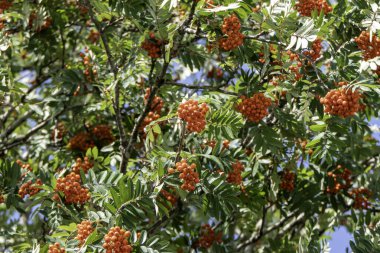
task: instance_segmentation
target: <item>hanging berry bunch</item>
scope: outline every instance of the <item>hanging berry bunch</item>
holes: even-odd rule
[[[236,15],[232,14],[231,16],[227,17],[224,18],[223,24],[221,28],[222,29],[222,33],[228,37],[221,38],[219,41],[219,47],[226,51],[230,51],[243,44],[244,40],[244,35],[240,33],[240,30],[241,26],[240,21]]]
[[[20,160],[17,160],[16,163],[21,167],[23,174],[22,172],[21,178],[24,178],[30,171],[31,173],[33,169],[32,168],[30,164],[28,163],[24,163]]]
[[[369,60],[376,57],[380,56],[380,40],[373,32],[372,37],[371,39],[370,37],[370,33],[367,31],[363,31],[360,35],[359,37],[355,38],[355,41],[360,49],[362,50],[363,58],[365,60]]]
[[[325,107],[324,112],[329,113],[327,114],[336,115],[345,118],[353,115],[361,109],[360,101],[361,95],[358,90],[352,90],[351,88],[347,88],[343,87],[338,89],[331,90],[327,93],[325,97],[321,98],[320,101]]]
[[[257,123],[263,119],[267,114],[268,116],[268,108],[271,104],[271,100],[270,99],[265,97],[263,93],[255,93],[251,98],[247,98],[244,96],[241,97],[242,101],[238,103],[236,107],[239,112],[241,113],[250,121]]]
[[[131,235],[130,231],[126,231],[117,226],[112,228],[111,228],[107,234],[105,235],[104,240],[103,248],[105,249],[107,253],[128,253],[132,252],[132,248],[130,244],[129,246],[128,239]]]
[[[80,174],[80,170],[83,170],[84,173],[87,173],[89,169],[91,169],[92,168],[94,164],[91,162],[90,161],[88,157],[84,157],[84,160],[80,159],[82,158],[77,158],[75,163],[72,169],[73,172],[77,174]]]
[[[144,133],[144,137],[145,135],[144,130],[146,126],[147,126],[152,122],[160,118],[160,115],[156,113],[152,112],[149,112],[147,116],[144,119],[142,123],[139,128],[139,131],[140,133]]]
[[[88,148],[93,148],[95,145],[95,143],[91,136],[91,134],[87,132],[79,132],[79,133],[72,137],[69,141],[69,148],[72,150],[80,150],[78,151],[86,152]]]
[[[22,198],[23,198],[27,195],[32,196],[36,194],[40,191],[41,191],[41,187],[40,189],[39,186],[42,186],[42,181],[39,179],[38,178],[34,184],[32,181],[30,181],[25,183],[21,185],[21,186],[18,193],[21,197]]]
[[[242,181],[242,177],[241,174],[244,170],[244,166],[240,161],[236,161],[236,162],[232,164],[232,171],[228,172],[227,181],[228,182],[236,185],[240,185]]]
[[[291,192],[294,190],[295,186],[295,173],[292,172],[288,170],[285,170],[282,175],[280,186],[281,189],[285,191]]]
[[[84,221],[83,221],[79,224],[77,224],[77,234],[76,238],[80,243],[80,245],[83,245],[85,242],[87,238],[94,230],[93,226],[91,221],[86,220]]]
[[[97,31],[93,29],[92,29],[89,34],[87,38],[92,44],[96,44],[98,41],[100,37],[100,33]]]
[[[154,96],[153,100],[151,104],[151,109],[149,110],[155,113],[160,114],[161,114],[162,109],[164,105],[163,99],[162,98],[158,96]],[[150,88],[147,88],[144,97],[144,101],[146,105],[148,99],[150,95]]]
[[[13,5],[12,1],[8,0],[1,0],[0,3],[0,13],[3,13],[3,11],[9,9]]]
[[[208,224],[204,224],[206,225],[202,225],[201,228],[198,241],[198,245],[200,248],[204,248],[208,249],[209,248],[215,243],[221,243],[222,233],[215,234],[215,232],[213,228]]]
[[[219,79],[223,78],[223,70],[221,68],[217,68],[213,67],[212,68],[207,74],[207,78],[214,78]]]
[[[168,201],[174,206],[178,199],[175,194],[170,191],[174,191],[174,190],[172,187],[171,189],[167,191],[163,189],[160,192],[164,198]]]
[[[83,75],[84,73],[85,79],[89,82],[93,82],[96,80],[97,76],[97,71],[94,66],[88,53],[89,53],[89,51],[86,47],[85,52],[85,53],[82,52],[79,54],[82,59],[83,67],[84,65],[84,70]]]
[[[49,248],[48,253],[66,253],[65,249],[62,247],[61,246],[59,243],[56,243],[52,245],[49,245]]]
[[[340,81],[342,82],[337,82],[334,84],[338,87],[342,87],[348,85],[348,82],[344,81]]]
[[[187,126],[186,124],[187,129],[191,132],[196,132],[198,133],[204,130],[206,126],[206,115],[209,109],[208,105],[206,103],[198,104],[198,101],[191,99],[189,100],[184,102],[180,104],[178,110],[178,114],[179,118],[180,118],[187,122]]]
[[[106,125],[97,125],[92,128],[91,131],[92,134],[95,139],[96,145],[102,147],[108,145],[115,141],[115,138],[112,133],[111,128],[110,126]]]
[[[299,1],[295,6],[297,10],[302,16],[306,16],[311,17],[312,12],[315,10],[319,13],[323,12],[325,15],[331,12],[332,11],[332,7],[325,1],[327,0],[299,0]]]
[[[320,39],[316,39],[313,43],[312,45],[312,49],[310,50],[305,51],[302,53],[314,62],[319,58],[321,57],[322,44],[322,40]]]
[[[368,209],[368,208],[370,205],[369,201],[368,203],[368,198],[372,195],[371,191],[365,188],[353,188],[349,193],[350,196],[354,199],[353,208],[358,209]]]
[[[157,39],[154,33],[155,32],[150,32],[149,37],[149,39],[144,39],[146,40],[142,43],[141,48],[145,50],[151,58],[158,58],[161,56],[162,52],[161,48],[163,44],[162,40]]]
[[[57,181],[56,189],[59,191],[63,192],[63,193],[65,197],[65,202],[68,204],[83,204],[90,199],[90,194],[88,189],[81,186],[81,182],[80,175],[77,174],[73,172],[72,172],[63,178],[58,178]]]
[[[196,171],[196,165],[197,164],[193,163],[190,165],[188,164],[186,159],[182,159],[181,161],[176,163],[176,170],[180,173],[179,178],[183,180],[183,184],[181,185],[181,189],[186,190],[190,192],[195,190],[195,185],[200,182],[198,173]],[[169,169],[169,173],[174,171],[173,169]]]
[[[303,75],[300,72],[300,68],[302,67],[302,63],[299,57],[296,53],[294,53],[289,50],[287,53],[289,56],[290,61],[294,62],[295,64],[290,66],[289,69],[294,75],[294,79],[297,81],[301,79]]]
[[[351,177],[352,172],[348,169],[344,168],[340,165],[338,165],[336,169],[333,171],[328,172],[327,176],[333,180],[333,187],[328,186],[326,190],[327,193],[331,194],[335,194],[339,192],[341,190],[347,189],[351,186],[352,182]]]

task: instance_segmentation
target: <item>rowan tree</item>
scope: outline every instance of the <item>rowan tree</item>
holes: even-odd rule
[[[355,235],[349,246],[354,253],[380,252],[380,220],[379,211],[380,149],[373,123],[380,114],[380,9],[375,0],[242,0],[64,0],[0,0],[0,252],[309,252],[328,252],[329,233],[342,226]]]

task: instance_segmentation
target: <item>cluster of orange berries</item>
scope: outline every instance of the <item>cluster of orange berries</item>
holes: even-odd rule
[[[94,231],[94,229],[91,221],[86,220],[84,221],[83,221],[79,224],[77,224],[77,234],[76,238],[80,243],[80,245],[83,245],[88,236]]]
[[[13,4],[12,1],[6,0],[1,0],[0,3],[0,9],[1,11],[9,9],[11,7],[12,7]]]
[[[111,228],[107,235],[106,236],[105,234],[103,247],[106,251],[106,253],[128,253],[132,252],[132,247],[133,246],[129,245],[128,239],[131,235],[130,231],[126,231],[118,226]]]
[[[332,11],[332,7],[325,1],[327,0],[299,0],[299,4],[298,2],[295,6],[297,10],[302,16],[306,16],[310,17],[313,11],[315,10],[319,13],[323,12],[325,15],[331,12]]]
[[[194,191],[195,189],[195,185],[200,182],[198,173],[196,171],[196,165],[197,164],[193,163],[190,165],[188,164],[186,159],[182,159],[181,161],[176,163],[176,170],[180,173],[179,178],[183,180],[183,184],[181,185],[181,189],[189,191]],[[176,171],[174,169],[170,168],[168,170],[169,174],[173,173]]]
[[[30,171],[31,173],[33,169],[32,169],[31,165],[27,163],[23,163],[21,160],[17,160],[16,162],[21,168],[22,170],[23,168],[24,172],[21,176],[21,178],[24,178]]]
[[[87,173],[89,169],[91,169],[92,168],[94,164],[91,162],[90,161],[88,157],[84,157],[84,160],[80,159],[82,158],[77,158],[75,163],[72,169],[73,172],[77,174],[80,174],[80,170],[83,170],[84,173]]]
[[[151,112],[148,113],[148,114],[144,119],[142,123],[139,128],[139,130],[141,133],[145,133],[144,132],[145,127],[149,125],[152,122],[160,118],[160,114],[156,113],[151,111]]]
[[[64,248],[62,247],[61,249],[61,246],[58,242],[52,245],[49,245],[49,248],[48,253],[64,253],[66,252]]]
[[[369,201],[368,203],[368,198],[371,197],[372,193],[371,191],[365,188],[353,188],[349,193],[350,196],[354,199],[353,208],[358,209],[368,209],[368,208],[370,205]]]
[[[76,203],[79,204],[83,204],[90,199],[90,194],[88,189],[81,186],[80,181],[81,183],[81,179],[79,175],[73,172],[70,173],[63,178],[58,178],[57,181],[56,189],[64,193],[65,197],[65,202],[68,204]]]
[[[109,144],[116,140],[112,133],[111,129],[108,125],[104,125],[102,124],[100,125],[94,126],[91,130],[92,135],[95,137],[96,141],[100,146],[104,146]]]
[[[69,148],[73,150],[78,150],[84,152],[86,152],[88,148],[92,148],[96,144],[102,147],[107,145],[111,143],[115,140],[115,138],[112,133],[110,127],[106,125],[98,125],[94,127],[88,132],[80,132],[74,136],[69,140]]]
[[[172,205],[176,205],[175,204],[177,201],[178,200],[175,194],[172,193],[163,189],[162,188],[161,193],[165,199],[171,203]]]
[[[32,181],[30,181],[25,183],[21,185],[21,186],[18,193],[21,197],[22,198],[23,198],[27,195],[32,196],[38,193],[38,192],[42,189],[38,187],[41,186],[42,186],[42,181],[39,179],[38,178],[34,184]]]
[[[268,108],[271,104],[271,100],[270,99],[265,97],[263,93],[257,93],[252,96],[253,97],[248,98],[244,96],[241,97],[242,101],[238,103],[236,107],[239,112],[241,113],[250,121],[257,123],[263,119],[267,114],[268,116]]]
[[[52,24],[52,18],[50,17],[48,17],[44,19],[42,24],[35,28],[36,32],[40,32],[49,28]],[[37,16],[36,12],[33,11],[30,15],[29,18],[29,28],[33,28],[33,23],[34,25],[35,20],[37,20]]]
[[[87,55],[86,55],[89,51],[87,47],[85,50],[85,53],[82,52],[78,55],[82,58],[82,62],[85,68],[83,73],[87,81],[92,82],[96,79],[97,75],[97,71],[94,67],[89,56]]]
[[[219,41],[219,47],[226,51],[229,51],[243,44],[244,38],[244,36],[240,31],[241,26],[239,18],[235,15],[233,14],[229,17],[225,17],[223,23],[221,30],[222,29],[223,34],[228,36],[225,38],[221,38]]]
[[[345,87],[337,89],[331,90],[327,93],[325,97],[320,98],[320,102],[325,106],[324,112],[332,115],[336,115],[344,118],[352,116],[362,108],[360,101],[361,95],[358,90],[353,90],[349,88],[343,88]]]
[[[179,118],[180,118],[187,122],[187,129],[191,132],[198,132],[198,133],[204,130],[206,126],[206,115],[209,109],[208,105],[205,103],[199,104],[198,101],[191,99],[180,104],[178,110],[178,114]]]
[[[158,96],[154,96],[151,106],[151,111],[156,112],[154,113],[160,114],[164,105],[163,99],[162,98]],[[147,88],[145,92],[144,99],[145,104],[146,104],[150,95],[150,88]]]
[[[380,56],[380,38],[378,38],[373,32],[372,36],[372,40],[370,40],[370,33],[367,31],[363,31],[360,35],[359,37],[355,38],[355,41],[360,49],[362,50],[364,60],[367,60]]]
[[[229,172],[227,176],[227,182],[238,185],[240,185],[242,181],[242,177],[241,174],[244,170],[244,166],[240,161],[236,161],[236,162],[232,164],[232,171]]]
[[[336,82],[335,85],[339,87],[342,87],[347,85],[349,83],[345,81],[340,81],[342,82]]]
[[[63,138],[67,131],[63,122],[59,122],[53,130],[51,134],[51,139],[55,141],[60,140]]]
[[[293,191],[295,186],[294,187],[295,181],[295,173],[292,172],[288,170],[285,170],[282,175],[281,184],[280,182],[280,187],[281,189],[286,191],[291,192]]]
[[[89,34],[87,39],[93,44],[97,43],[100,37],[100,33],[97,31],[92,29],[90,32],[90,34]]]
[[[209,72],[208,70],[207,77],[208,78],[212,78],[221,79],[223,76],[223,70],[221,68],[217,68],[213,67]]]
[[[322,45],[322,41],[321,39],[317,39],[313,42],[312,47],[312,49],[310,50],[304,51],[303,54],[313,61],[316,61],[321,55]]]
[[[144,39],[146,40],[142,43],[141,48],[145,50],[151,58],[158,58],[161,56],[162,52],[161,53],[161,48],[163,44],[163,41],[156,38],[154,32],[150,32],[149,37],[149,39]]]
[[[300,68],[302,67],[302,63],[298,55],[294,53],[289,50],[287,53],[288,54],[291,61],[295,61],[296,63],[296,65],[293,65],[289,67],[289,70],[294,74],[295,78],[295,80],[299,80],[301,79],[303,75],[300,72]]]
[[[336,169],[333,171],[328,172],[327,176],[333,179],[333,181],[334,187],[327,187],[326,192],[331,194],[335,194],[339,192],[341,190],[348,189],[351,185],[352,182],[351,177],[352,172],[348,169],[344,168],[340,165],[338,165]]]
[[[210,248],[213,244],[214,242],[219,243],[221,243],[222,239],[222,233],[215,234],[215,232],[213,228],[208,224],[206,224],[201,226],[200,235],[198,241],[198,246],[201,248]]]
[[[212,148],[215,148],[216,144],[216,140],[208,140],[204,143],[206,144],[201,144],[201,148],[203,149],[207,146],[204,145],[206,145]],[[229,140],[225,140],[222,142],[223,148],[224,149],[228,149],[230,144],[230,141]]]

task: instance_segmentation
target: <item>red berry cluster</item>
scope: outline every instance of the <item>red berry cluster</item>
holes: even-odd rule
[[[301,79],[303,75],[300,72],[300,68],[302,67],[302,63],[298,55],[294,53],[289,50],[287,53],[288,54],[291,61],[295,62],[296,65],[293,65],[289,67],[289,70],[294,74],[295,78],[297,81]]]
[[[349,88],[340,88],[338,89],[330,90],[324,98],[320,98],[320,102],[325,106],[324,112],[329,113],[327,114],[336,115],[345,118],[353,115],[361,109],[360,101],[361,95],[358,90],[353,90]]]
[[[16,163],[20,166],[23,171],[24,169],[23,175],[22,173],[21,178],[24,178],[30,171],[31,173],[33,169],[32,169],[31,165],[27,163],[23,163],[21,160],[17,160]]]
[[[233,14],[229,17],[225,17],[224,20],[222,27],[221,27],[223,34],[227,36],[226,38],[221,38],[219,41],[219,47],[226,51],[230,51],[243,44],[244,39],[244,35],[240,33],[240,30],[241,26],[240,21],[237,16]]]
[[[190,165],[188,164],[186,159],[182,159],[181,161],[176,163],[176,170],[180,173],[179,178],[183,179],[183,184],[181,185],[181,189],[189,191],[194,191],[195,189],[195,185],[200,182],[198,173],[196,171],[196,165],[197,164],[193,163]],[[174,171],[173,169],[169,169],[169,173]]]
[[[295,186],[294,187],[295,181],[295,173],[288,171],[290,170],[285,170],[282,175],[281,183],[280,184],[280,188],[285,191],[291,192],[293,191]]]
[[[90,57],[87,55],[86,55],[89,51],[86,47],[85,52],[85,53],[82,52],[78,55],[82,58],[82,62],[85,68],[83,73],[85,77],[88,82],[92,82],[96,80],[97,76],[97,71],[94,67],[93,63],[91,61]]]
[[[49,245],[49,248],[48,253],[64,253],[66,252],[64,248],[62,247],[61,249],[61,245],[58,243],[56,243],[52,245]]]
[[[161,193],[163,197],[173,205],[175,205],[175,204],[177,201],[178,200],[175,194],[172,193],[163,189],[162,189],[160,193]]]
[[[206,126],[206,115],[209,109],[208,105],[206,103],[198,104],[198,101],[191,99],[180,104],[178,110],[178,114],[179,118],[180,118],[187,122],[187,129],[191,132],[198,132],[198,133],[204,130]]]
[[[236,161],[236,162],[232,164],[232,171],[228,172],[227,181],[228,182],[233,184],[240,185],[242,181],[242,178],[241,174],[244,170],[244,166],[240,161]]]
[[[336,82],[335,85],[339,87],[342,87],[347,85],[349,83],[345,81],[340,81],[342,82]]]
[[[92,44],[96,44],[98,41],[100,37],[100,33],[99,32],[95,30],[91,30],[89,36],[88,34],[88,38],[87,38]]]
[[[91,132],[95,139],[97,144],[101,146],[105,146],[110,144],[115,141],[115,137],[113,136],[111,127],[107,125],[96,125],[98,126],[94,126],[91,130]]]
[[[91,148],[95,146],[95,143],[90,133],[88,132],[79,132],[79,133],[72,137],[69,141],[69,148],[73,150],[78,150],[84,152],[86,152],[88,148]]]
[[[332,178],[333,180],[334,187],[332,187],[328,186],[326,190],[327,193],[331,194],[335,194],[342,190],[348,189],[351,185],[352,183],[351,176],[352,172],[348,169],[344,168],[340,165],[338,165],[336,169],[327,173],[328,177]]]
[[[103,247],[106,251],[106,253],[128,253],[132,252],[132,248],[130,244],[129,246],[128,239],[131,235],[130,231],[126,231],[117,226],[112,228],[111,228],[107,235],[106,236],[105,234]]]
[[[327,0],[299,0],[299,1],[295,6],[297,10],[302,16],[306,16],[310,17],[313,11],[315,10],[319,13],[323,12],[325,15],[331,12],[332,11],[332,7],[325,1]]]
[[[89,169],[91,169],[92,168],[94,164],[91,162],[90,161],[88,157],[84,157],[84,160],[80,159],[82,158],[77,158],[75,163],[72,169],[73,172],[77,174],[80,174],[80,170],[83,170],[84,173],[87,173]]]
[[[221,68],[217,68],[213,67],[209,72],[208,70],[207,77],[208,78],[212,78],[221,79],[223,76],[223,70]]]
[[[251,98],[247,98],[244,96],[241,97],[242,101],[237,104],[237,110],[241,113],[250,121],[257,123],[263,119],[267,114],[268,116],[268,108],[271,104],[271,100],[270,99],[265,97],[263,93],[255,93]]]
[[[3,11],[9,9],[13,5],[12,1],[6,0],[1,0],[0,3],[0,12],[3,13]]]
[[[63,122],[59,122],[53,130],[51,134],[51,139],[55,142],[62,139],[67,132],[67,131]]]
[[[84,221],[83,221],[79,224],[77,224],[77,234],[76,238],[79,242],[80,240],[80,245],[83,245],[85,242],[87,238],[94,230],[93,226],[91,221],[86,220]]]
[[[371,191],[365,188],[353,188],[349,193],[350,196],[354,199],[353,208],[358,209],[368,209],[368,208],[370,205],[369,201],[368,203],[368,198],[372,195]]]
[[[373,32],[372,36],[372,40],[370,40],[370,33],[367,31],[363,31],[360,35],[359,37],[355,38],[355,41],[360,49],[362,50],[364,60],[367,60],[380,56],[380,38],[378,38]]]
[[[221,243],[222,239],[222,233],[215,234],[215,232],[213,228],[208,224],[202,225],[198,242],[198,246],[201,248],[210,248],[213,244],[214,242],[219,243]]]
[[[307,51],[304,51],[303,54],[313,61],[316,61],[319,57],[320,59],[322,47],[322,41],[321,39],[317,39],[313,42],[312,47],[312,49]]]
[[[65,196],[65,202],[68,204],[76,203],[79,204],[83,204],[90,199],[90,194],[88,189],[81,186],[81,180],[80,175],[77,174],[73,172],[72,172],[63,178],[58,178],[57,181],[56,189],[63,192]]]
[[[161,56],[162,52],[161,53],[161,48],[163,44],[162,40],[157,39],[155,36],[154,32],[150,32],[149,39],[144,39],[146,40],[142,43],[141,48],[148,52],[148,55],[152,58],[158,58]]]
[[[151,104],[151,108],[150,110],[155,113],[160,114],[164,105],[163,99],[162,98],[158,96],[154,96],[153,100]],[[146,105],[148,99],[150,95],[150,88],[147,88],[144,97],[144,101]]]
[[[144,119],[142,123],[139,128],[139,132],[146,134],[144,132],[145,127],[149,125],[152,122],[160,118],[160,115],[156,113],[152,112],[149,112],[147,116]]]
[[[38,187],[41,186],[42,186],[42,181],[39,179],[38,178],[34,184],[32,181],[30,181],[28,182],[21,185],[21,186],[18,193],[21,197],[22,198],[23,198],[27,195],[32,196],[38,193],[38,192],[42,189]]]

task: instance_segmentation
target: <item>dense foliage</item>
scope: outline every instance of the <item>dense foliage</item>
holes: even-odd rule
[[[335,227],[344,226],[355,235],[349,246],[353,252],[380,252],[379,158],[380,148],[370,121],[379,117],[380,101],[380,36],[380,9],[375,0],[245,0],[241,1],[223,0],[0,0],[0,73],[0,252],[305,252],[328,252],[328,235]]]

